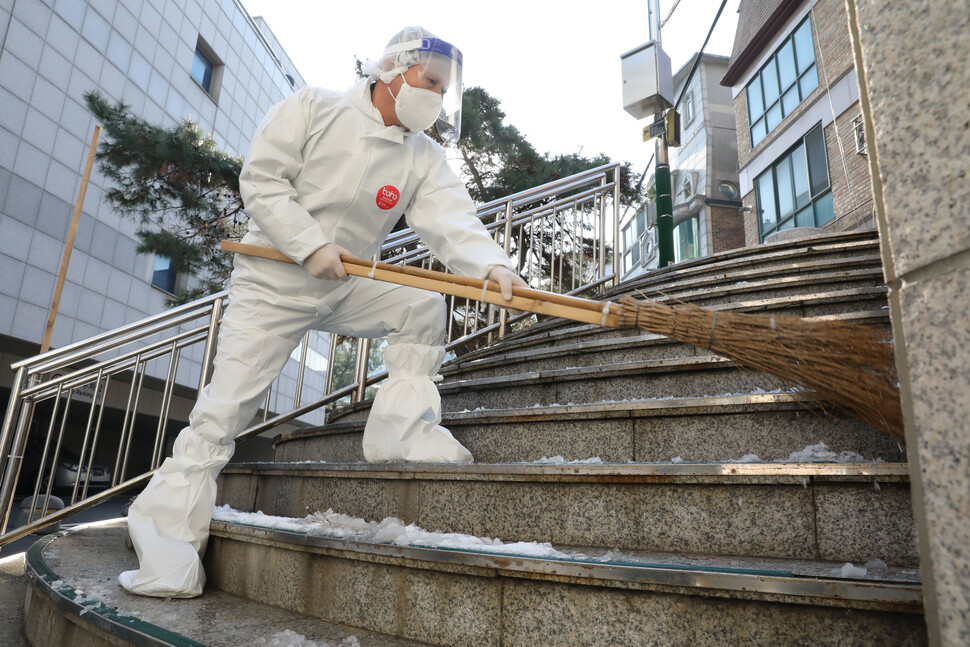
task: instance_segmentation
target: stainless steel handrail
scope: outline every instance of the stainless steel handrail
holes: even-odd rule
[[[215,350],[215,338],[228,292],[216,294],[12,365],[15,375],[0,434],[0,546],[124,491],[143,485],[156,470],[164,454],[168,413],[177,385],[179,362],[185,350],[204,343],[198,388],[207,383]],[[476,212],[492,237],[520,262],[519,270],[531,286],[571,293],[596,291],[618,279],[620,165],[608,164],[481,205]],[[358,343],[353,375],[347,384],[335,385],[336,337],[331,335],[324,393],[313,402],[301,406],[309,335],[304,337],[292,410],[269,418],[269,396],[263,412],[264,421],[244,431],[237,440],[258,435],[344,399],[360,401],[368,388],[386,378],[382,367],[369,374],[370,343]],[[510,318],[503,308],[496,321],[496,309],[473,300],[449,298],[453,321],[460,319],[460,332],[449,331],[445,349],[452,353],[503,338],[510,325],[527,326],[535,319],[529,313]],[[94,385],[70,503],[61,511],[48,512],[68,416],[78,388]],[[38,405],[54,401],[36,481],[30,491],[42,517],[34,520],[32,507],[26,526],[7,532],[28,437]],[[151,444],[151,470],[125,481],[138,416],[154,413],[140,410],[143,401],[152,398],[143,389],[150,362],[166,363],[157,410],[158,422]],[[130,374],[123,396],[124,410],[109,488],[89,496],[97,444],[103,436],[102,424],[112,384],[125,383],[124,375]],[[392,234],[381,249],[384,261],[429,267],[437,263],[433,252],[421,245],[416,233],[406,230]],[[41,488],[49,454],[53,458],[46,492]],[[613,251],[612,267],[606,262],[609,246]],[[402,253],[395,253],[403,246],[415,247]],[[54,371],[63,371],[67,374],[53,377]],[[206,323],[184,327],[203,319]]]

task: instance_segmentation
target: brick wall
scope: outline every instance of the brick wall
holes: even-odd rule
[[[871,181],[867,156],[856,153],[855,136],[851,121],[861,113],[861,106],[857,102],[827,126],[824,133],[825,138],[830,180],[832,186],[836,218],[824,226],[826,230],[835,232],[875,227]]]
[[[743,214],[740,209],[710,205],[709,210],[712,233],[711,252],[715,253],[746,246],[746,240]]]
[[[755,193],[753,190],[741,198],[742,202],[746,210],[743,211],[743,223],[745,246],[750,246],[759,244],[759,229],[757,219]]]
[[[738,135],[738,145],[739,167],[743,168],[753,159],[758,152],[775,140],[780,133],[784,132],[788,125],[796,120],[825,92],[826,88],[839,81],[853,66],[853,57],[844,0],[820,0],[811,11],[817,68],[819,75],[819,87],[776,127],[759,145],[754,151],[751,147],[746,98],[746,94],[743,90],[735,99],[735,116]]]
[[[852,47],[844,0],[820,0],[811,11],[816,53],[816,62],[819,67],[819,76],[820,86],[830,86],[838,80],[850,69],[854,67]]]
[[[750,127],[748,115],[747,96],[746,92],[743,90],[735,97],[734,102],[738,148],[739,168],[743,168],[754,158],[755,154],[751,147],[751,142]],[[772,134],[771,134],[762,142],[772,140]]]
[[[739,168],[744,168],[762,150],[819,99],[826,101],[823,95],[827,88],[838,82],[847,74],[854,74],[852,46],[845,9],[844,0],[819,0],[811,12],[817,65],[819,73],[819,88],[810,96],[753,150],[751,149],[746,98],[744,90],[735,98],[734,105],[738,137]],[[824,129],[836,218],[824,227],[833,232],[874,227],[871,181],[867,157],[855,153],[855,136],[850,123],[861,111],[857,102]],[[751,209],[742,215],[745,245],[759,244],[759,237],[754,191],[742,197],[743,204]]]

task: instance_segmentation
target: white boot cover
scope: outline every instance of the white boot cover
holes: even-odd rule
[[[205,582],[205,575],[200,557],[204,552],[216,497],[216,477],[233,453],[234,445],[210,443],[189,427],[178,435],[172,457],[166,459],[149,484],[130,507],[128,515],[128,528],[139,559],[140,570],[122,572],[118,578],[119,583],[131,593],[155,597],[189,598],[201,595]]]
[[[384,356],[389,377],[378,391],[365,427],[363,438],[363,451],[366,461],[399,461],[469,463],[473,460],[471,453],[454,438],[448,429],[441,426],[440,396],[431,377],[437,374],[445,355],[443,347],[396,342],[385,347]]]

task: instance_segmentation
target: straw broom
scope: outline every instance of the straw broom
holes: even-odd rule
[[[670,305],[624,296],[617,302],[597,301],[518,287],[513,288],[513,299],[505,301],[496,283],[412,267],[391,265],[344,256],[340,257],[348,274],[485,302],[509,308],[611,327],[635,327],[710,351],[741,365],[773,376],[819,403],[857,418],[886,433],[900,444],[904,442],[902,418],[893,346],[882,340],[877,328],[831,321],[816,321],[790,316],[756,315],[710,310],[689,304]],[[290,263],[295,261],[274,249],[223,241],[222,248],[234,252]]]
[[[853,416],[883,431],[899,443],[904,443],[902,418],[893,346],[880,339],[879,331],[872,327],[833,321],[816,321],[790,316],[757,315],[709,310],[688,304],[666,305],[625,296],[619,299],[621,306],[620,325],[638,327],[721,355],[739,365],[769,374],[796,388],[814,400]]]

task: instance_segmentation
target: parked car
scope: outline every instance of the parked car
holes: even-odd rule
[[[53,492],[62,492],[72,490],[80,472],[79,490],[83,488],[88,472],[87,467],[90,457],[85,457],[84,468],[82,470],[80,456],[68,449],[62,447],[57,462],[52,471],[53,446],[48,450],[47,465],[44,470],[44,478],[40,490],[45,492],[52,472],[53,474]],[[32,491],[40,470],[40,462],[43,451],[43,441],[32,436],[28,440],[21,469],[17,491],[24,493]],[[91,466],[88,486],[89,490],[109,487],[112,479],[111,469],[95,461]]]
[[[69,451],[62,450],[55,472],[54,489],[72,489],[77,478],[79,469],[81,470],[80,481],[80,488],[84,485],[87,475],[87,468],[81,469],[79,456]],[[111,472],[107,467],[96,462],[90,465],[91,473],[88,488],[99,488],[111,486]]]

